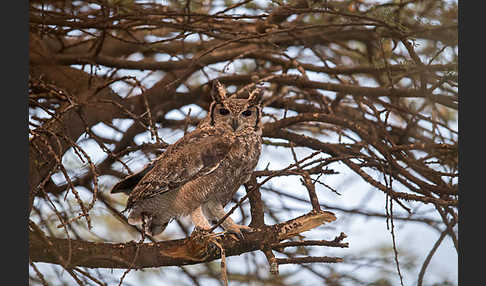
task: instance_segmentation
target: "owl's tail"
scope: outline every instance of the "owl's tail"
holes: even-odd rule
[[[127,176],[123,179],[115,184],[112,188],[110,192],[111,193],[113,194],[118,193],[124,193],[128,195],[138,183],[149,171],[153,169],[154,165],[155,164],[151,163],[144,168],[144,169],[137,173],[130,175]]]

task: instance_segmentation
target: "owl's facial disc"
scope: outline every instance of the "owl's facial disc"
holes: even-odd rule
[[[234,96],[230,96],[218,101],[213,101],[210,107],[209,114],[209,124],[213,126],[221,127],[225,129],[229,132],[241,134],[246,134],[249,132],[253,132],[261,129],[260,120],[261,113],[259,104],[254,104],[252,100],[241,98],[237,98]]]

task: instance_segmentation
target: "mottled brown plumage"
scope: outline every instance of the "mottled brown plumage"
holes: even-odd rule
[[[234,194],[242,184],[248,181],[258,161],[261,149],[261,91],[257,89],[249,93],[248,98],[242,99],[231,96],[227,97],[225,88],[217,81],[212,90],[213,101],[207,116],[195,130],[187,134],[172,145],[142,172],[125,178],[112,189],[112,193],[123,191],[129,193],[127,208],[131,211],[128,218],[130,224],[142,224],[142,219],[146,219],[148,231],[154,235],[161,233],[173,218],[188,215],[198,229],[207,230],[211,227],[210,222],[220,220],[225,214],[223,207],[229,202]],[[242,230],[250,230],[248,226],[238,225],[229,217],[222,224],[224,229],[240,235]],[[132,191],[125,190],[136,183]]]

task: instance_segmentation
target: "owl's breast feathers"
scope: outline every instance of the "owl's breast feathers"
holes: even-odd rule
[[[127,209],[133,207],[137,202],[172,190],[176,190],[188,182],[211,173],[218,167],[228,154],[232,146],[236,139],[233,134],[229,134],[218,128],[202,128],[187,134],[172,145],[153,163],[151,169],[147,172],[129,195],[127,203]]]

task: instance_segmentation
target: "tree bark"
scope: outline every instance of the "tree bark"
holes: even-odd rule
[[[138,269],[152,267],[188,265],[211,261],[220,258],[220,250],[208,240],[211,236],[201,239],[192,237],[184,239],[146,243],[108,243],[92,242],[75,239],[66,239],[47,237],[37,230],[32,230],[30,234],[29,241],[30,257],[31,261],[61,264],[68,268],[79,266],[91,268],[119,268],[124,269],[131,268]],[[332,212],[321,211],[309,213],[286,222],[269,226],[264,226],[250,233],[245,234],[243,239],[236,240],[233,236],[226,234],[216,239],[224,247],[226,256],[235,256],[261,249],[264,245],[278,248],[279,242],[326,223],[333,222],[336,218]]]

